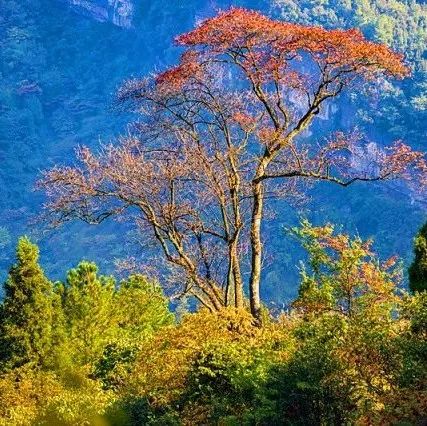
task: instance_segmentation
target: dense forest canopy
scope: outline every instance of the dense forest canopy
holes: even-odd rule
[[[285,20],[295,22],[317,24],[327,27],[339,27],[343,28],[358,27],[368,36],[393,47],[394,49],[407,51],[408,57],[419,62],[421,68],[425,68],[425,57],[422,61],[426,47],[424,42],[426,37],[426,23],[425,4],[414,0],[404,1],[381,1],[357,0],[353,1],[329,0],[300,1],[286,0],[273,0],[273,6],[279,9],[281,14]]]
[[[392,424],[419,424],[424,418],[427,407],[426,329],[427,291],[410,295],[401,290],[401,268],[395,257],[382,261],[372,251],[372,243],[337,232],[331,224],[319,228],[305,222],[291,231],[309,253],[309,261],[301,269],[299,294],[289,312],[274,319],[265,313],[263,327],[255,326],[249,311],[227,308],[216,314],[203,309],[190,315],[184,303],[172,314],[158,284],[140,275],[134,275],[117,282],[114,277],[100,274],[95,263],[83,262],[68,272],[65,282],[51,282],[39,265],[38,248],[27,238],[20,238],[16,252],[16,263],[11,267],[6,285],[6,298],[0,306],[0,425],[109,425],[113,426],[227,424],[251,425]]]

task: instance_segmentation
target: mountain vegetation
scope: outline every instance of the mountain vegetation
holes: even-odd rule
[[[37,247],[24,237],[18,243],[17,260],[6,283],[7,295],[1,306],[0,425],[104,425],[257,424],[261,425],[302,424],[415,424],[423,420],[427,407],[426,319],[427,292],[406,293],[401,287],[401,269],[397,259],[379,260],[372,251],[372,243],[336,232],[332,226],[315,227],[305,221],[300,227],[290,230],[310,254],[308,263],[301,266],[301,283],[298,297],[286,313],[273,317],[265,310],[263,326],[256,325],[248,310],[228,306],[215,313],[203,307],[196,312],[181,313],[179,321],[168,309],[168,303],[158,284],[140,275],[134,275],[117,282],[113,277],[99,275],[96,265],[85,261],[69,272],[64,283],[52,283],[44,274],[37,261]]]
[[[411,0],[395,0],[391,1],[365,0],[346,1],[326,0],[295,1],[291,0],[273,0],[273,10],[284,20],[305,24],[320,25],[330,28],[359,28],[369,38],[385,44],[404,54],[412,70],[411,84],[399,84],[385,85],[380,95],[381,101],[378,109],[372,112],[371,120],[375,120],[376,126],[390,125],[394,134],[404,133],[416,137],[417,134],[423,133],[423,121],[426,115],[427,107],[427,87],[425,83],[427,71],[426,51],[427,29],[427,7],[425,3]],[[353,100],[357,104],[360,109],[359,100]],[[399,109],[405,113],[400,116]]]
[[[410,289],[414,292],[419,291],[427,291],[427,222],[420,230],[417,235],[415,239],[414,246],[414,259],[412,263],[409,268],[409,285]]]
[[[354,183],[405,178],[416,179],[421,188],[427,185],[427,164],[422,154],[399,142],[370,158],[363,156],[367,143],[362,136],[337,132],[316,143],[303,133],[312,126],[325,104],[350,86],[383,75],[402,78],[408,74],[401,57],[383,45],[369,42],[357,31],[330,30],[275,21],[255,12],[233,8],[200,24],[195,30],[177,37],[177,43],[186,47],[179,64],[151,78],[129,80],[118,92],[118,102],[141,115],[131,135],[103,148],[99,155],[84,147],[78,149],[79,166],[56,167],[45,173],[38,185],[50,197],[46,208],[54,226],[77,218],[96,225],[110,218],[125,218],[130,215],[140,233],[152,236],[165,260],[173,266],[180,293],[192,295],[212,312],[226,306],[243,307],[244,271],[249,275],[249,297],[252,315],[261,320],[260,286],[263,251],[262,218],[269,198],[294,199],[304,194],[306,184],[322,181],[346,187]],[[251,258],[249,267],[244,267],[245,247],[249,248]]]
[[[74,162],[62,159],[57,165],[43,164],[46,168],[36,185],[46,200],[41,219],[54,230],[78,222],[114,229],[116,236],[110,243],[115,249],[97,264],[86,257],[55,278],[42,267],[45,255],[32,236],[19,237],[0,300],[0,426],[61,425],[126,426],[147,425],[420,425],[427,422],[427,222],[411,241],[398,243],[413,247],[413,259],[409,269],[398,255],[379,255],[374,240],[327,221],[304,219],[310,195],[325,194],[324,204],[332,213],[340,202],[326,196],[331,186],[347,192],[358,186],[362,192],[377,185],[393,185],[419,201],[427,194],[427,159],[420,143],[410,144],[423,125],[414,119],[407,143],[403,126],[398,140],[374,142],[374,133],[358,119],[360,110],[370,111],[369,93],[379,105],[372,113],[373,123],[388,115],[390,103],[401,102],[414,117],[425,108],[422,91],[411,92],[410,71],[423,74],[423,6],[415,2],[274,0],[272,7],[281,19],[273,19],[255,11],[234,7],[200,21],[193,30],[175,37],[181,57],[158,73],[127,79],[118,90],[114,107],[130,120],[126,134],[96,148],[79,145]],[[279,278],[277,292],[290,294],[291,263],[297,261],[298,290],[287,304],[273,305],[267,296],[269,241],[280,247],[273,260],[286,275]],[[367,228],[383,226],[367,195],[360,198],[359,211],[366,207]],[[111,259],[124,250],[124,229],[139,247],[113,268]],[[20,95],[41,94],[39,85],[20,81]],[[0,249],[13,241],[6,228],[0,227]],[[99,252],[109,251],[104,236],[91,242]],[[22,10],[10,0],[4,0],[9,15]],[[47,263],[64,265],[58,248]],[[128,11],[125,27],[129,29],[134,15],[133,5]],[[403,97],[384,96],[384,87],[391,93],[401,89]],[[287,241],[293,241],[300,248],[288,253]],[[124,3],[116,2],[113,9],[120,15]],[[394,50],[411,49],[408,58]],[[85,10],[92,11],[91,2],[84,3]]]

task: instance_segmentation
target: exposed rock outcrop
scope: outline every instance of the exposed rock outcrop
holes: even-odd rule
[[[67,0],[71,7],[80,13],[87,15],[100,22],[111,22],[116,25],[124,28],[128,28],[132,27],[132,22],[135,6],[132,0]]]

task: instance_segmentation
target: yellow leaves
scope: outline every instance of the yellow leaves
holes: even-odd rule
[[[102,390],[100,384],[91,380],[86,380],[83,386],[79,388],[65,388],[59,393],[49,400],[44,412],[40,415],[38,421],[50,425],[60,424],[63,425],[78,425],[107,426],[106,422],[102,417],[107,407],[113,402],[115,398],[112,392]]]
[[[52,372],[44,372],[25,367],[14,370],[0,377],[0,426],[20,426],[37,424],[58,425],[81,425],[85,424],[101,425],[101,416],[106,408],[114,399],[113,394],[102,390],[100,384],[87,378],[82,378],[79,384],[68,384]]]
[[[410,330],[410,323],[405,319],[387,317],[370,310],[362,315],[347,317],[331,311],[316,313],[308,317],[294,312],[279,319],[275,322],[266,320],[263,327],[254,327],[252,318],[247,311],[228,308],[216,314],[204,310],[185,316],[181,324],[164,327],[149,341],[142,342],[141,352],[123,387],[116,393],[102,389],[99,381],[87,379],[88,371],[72,371],[59,377],[51,373],[21,369],[0,377],[0,425],[50,424],[107,426],[106,420],[120,414],[133,419],[134,411],[126,409],[126,401],[132,400],[141,411],[137,421],[146,424],[144,419],[154,419],[162,424],[169,424],[165,419],[173,419],[183,425],[212,424],[227,424],[228,418],[242,425],[254,412],[262,422],[270,409],[279,420],[284,415],[289,415],[298,420],[309,414],[312,419],[329,419],[329,414],[351,420],[351,424],[392,424],[400,418],[417,418],[427,404],[426,393],[409,390],[401,394],[397,379],[405,360],[398,340]],[[322,404],[321,413],[304,412],[305,407],[311,408]],[[171,417],[162,417],[165,412]]]
[[[4,426],[17,425],[28,425],[32,423],[32,419],[36,416],[40,407],[40,400],[44,398],[48,398],[53,396],[60,392],[61,387],[57,382],[53,374],[47,373],[36,373],[27,368],[21,368],[0,376],[0,425]]]
[[[290,333],[279,324],[266,324],[262,329],[253,325],[253,317],[245,310],[237,310],[233,308],[227,308],[218,313],[211,313],[203,310],[197,313],[186,315],[179,326],[165,328],[149,343],[143,349],[130,379],[130,390],[140,395],[147,396],[155,404],[162,404],[169,403],[184,391],[188,374],[197,356],[201,353],[208,353],[216,348],[222,348],[221,351],[226,351],[230,357],[234,353],[237,360],[243,364],[252,362],[251,353],[255,351],[279,359],[284,359],[289,351],[289,345],[280,344]]]
[[[302,282],[300,290],[300,296],[294,305],[306,311],[315,311],[317,302],[317,311],[332,310],[349,316],[356,315],[381,315],[389,316],[392,309],[397,306],[396,285],[402,280],[399,265],[396,266],[396,257],[381,263],[371,249],[372,241],[364,241],[358,237],[351,238],[345,234],[335,233],[333,226],[314,227],[305,220],[301,228],[292,231],[300,238],[310,257],[310,264],[313,274],[309,274],[306,269],[302,270]]]

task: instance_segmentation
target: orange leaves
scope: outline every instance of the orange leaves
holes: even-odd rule
[[[192,294],[209,309],[216,310],[227,303],[228,288],[241,288],[240,264],[246,268],[246,249],[251,248],[253,255],[249,271],[253,313],[258,316],[260,272],[262,261],[261,225],[263,216],[263,196],[300,198],[308,182],[327,181],[346,186],[358,181],[373,181],[410,176],[414,170],[427,177],[427,166],[421,155],[400,144],[387,153],[380,149],[357,149],[355,138],[338,133],[333,140],[318,145],[300,140],[330,99],[338,96],[350,83],[382,73],[402,77],[408,74],[401,57],[385,46],[369,42],[356,30],[327,30],[320,27],[299,25],[273,20],[256,12],[238,8],[231,9],[203,22],[192,31],[175,39],[184,52],[178,65],[155,76],[130,80],[119,91],[118,102],[141,116],[130,131],[138,141],[129,143],[122,140],[115,146],[104,148],[97,157],[84,150],[79,153],[81,164],[75,168],[56,168],[46,174],[39,186],[47,191],[50,201],[47,208],[59,223],[78,218],[95,224],[109,217],[129,218],[137,230],[155,240],[160,254],[173,266],[173,284],[186,294]],[[345,239],[325,235],[322,241],[336,251],[350,250]],[[361,161],[354,161],[360,151]]]
[[[300,296],[295,305],[307,312],[327,310],[335,310],[350,317],[359,314],[365,315],[369,312],[384,308],[387,310],[390,303],[394,303],[396,284],[401,282],[401,271],[395,257],[389,259],[381,264],[371,249],[372,241],[364,241],[358,237],[352,238],[345,234],[334,233],[333,225],[328,225],[321,227],[315,227],[304,221],[301,228],[292,231],[301,238],[303,245],[309,253],[311,269],[313,273],[309,274],[305,268],[301,271],[303,281],[300,292]]]
[[[167,91],[174,92],[181,90],[186,83],[193,78],[201,77],[203,71],[202,67],[197,60],[198,56],[196,52],[192,51],[186,51],[181,58],[181,63],[177,66],[169,69],[157,76],[155,80],[156,84],[159,88]]]
[[[327,236],[321,243],[325,248],[329,248],[337,252],[341,252],[345,251],[348,247],[349,241],[349,237],[346,235],[340,235],[336,236]]]
[[[257,132],[257,134],[259,141],[263,144],[267,146],[271,146],[277,143],[277,142],[283,134],[279,131],[266,126],[263,127],[260,127]]]
[[[177,44],[201,48],[205,53],[209,52],[213,55],[226,54],[242,65],[246,71],[256,74],[262,73],[266,76],[278,78],[277,73],[285,68],[284,64],[303,52],[307,53],[326,70],[338,73],[353,73],[366,76],[376,72],[384,72],[397,77],[403,77],[408,74],[408,70],[404,64],[402,56],[395,53],[384,45],[367,41],[357,29],[343,30],[326,30],[320,27],[295,24],[273,20],[257,12],[239,8],[232,8],[227,11],[219,13],[216,17],[204,21],[195,29],[176,38]]]
[[[391,147],[387,148],[387,152],[382,161],[381,168],[382,166],[382,175],[386,177],[392,177],[399,176],[408,180],[413,180],[416,176],[421,187],[427,186],[427,163],[424,153],[412,150],[409,146],[400,141],[396,141]]]
[[[240,127],[246,131],[250,131],[254,126],[255,124],[255,118],[243,111],[237,111],[232,114],[232,118]]]
[[[232,8],[227,11],[219,13],[216,17],[203,21],[196,29],[188,33],[179,36],[175,39],[178,44],[190,46],[201,45],[200,44],[214,46],[219,50],[225,49],[233,45],[242,44],[251,44],[251,40],[255,41],[257,37],[263,36],[267,38],[269,30],[271,31],[273,21],[259,13],[239,8]]]

